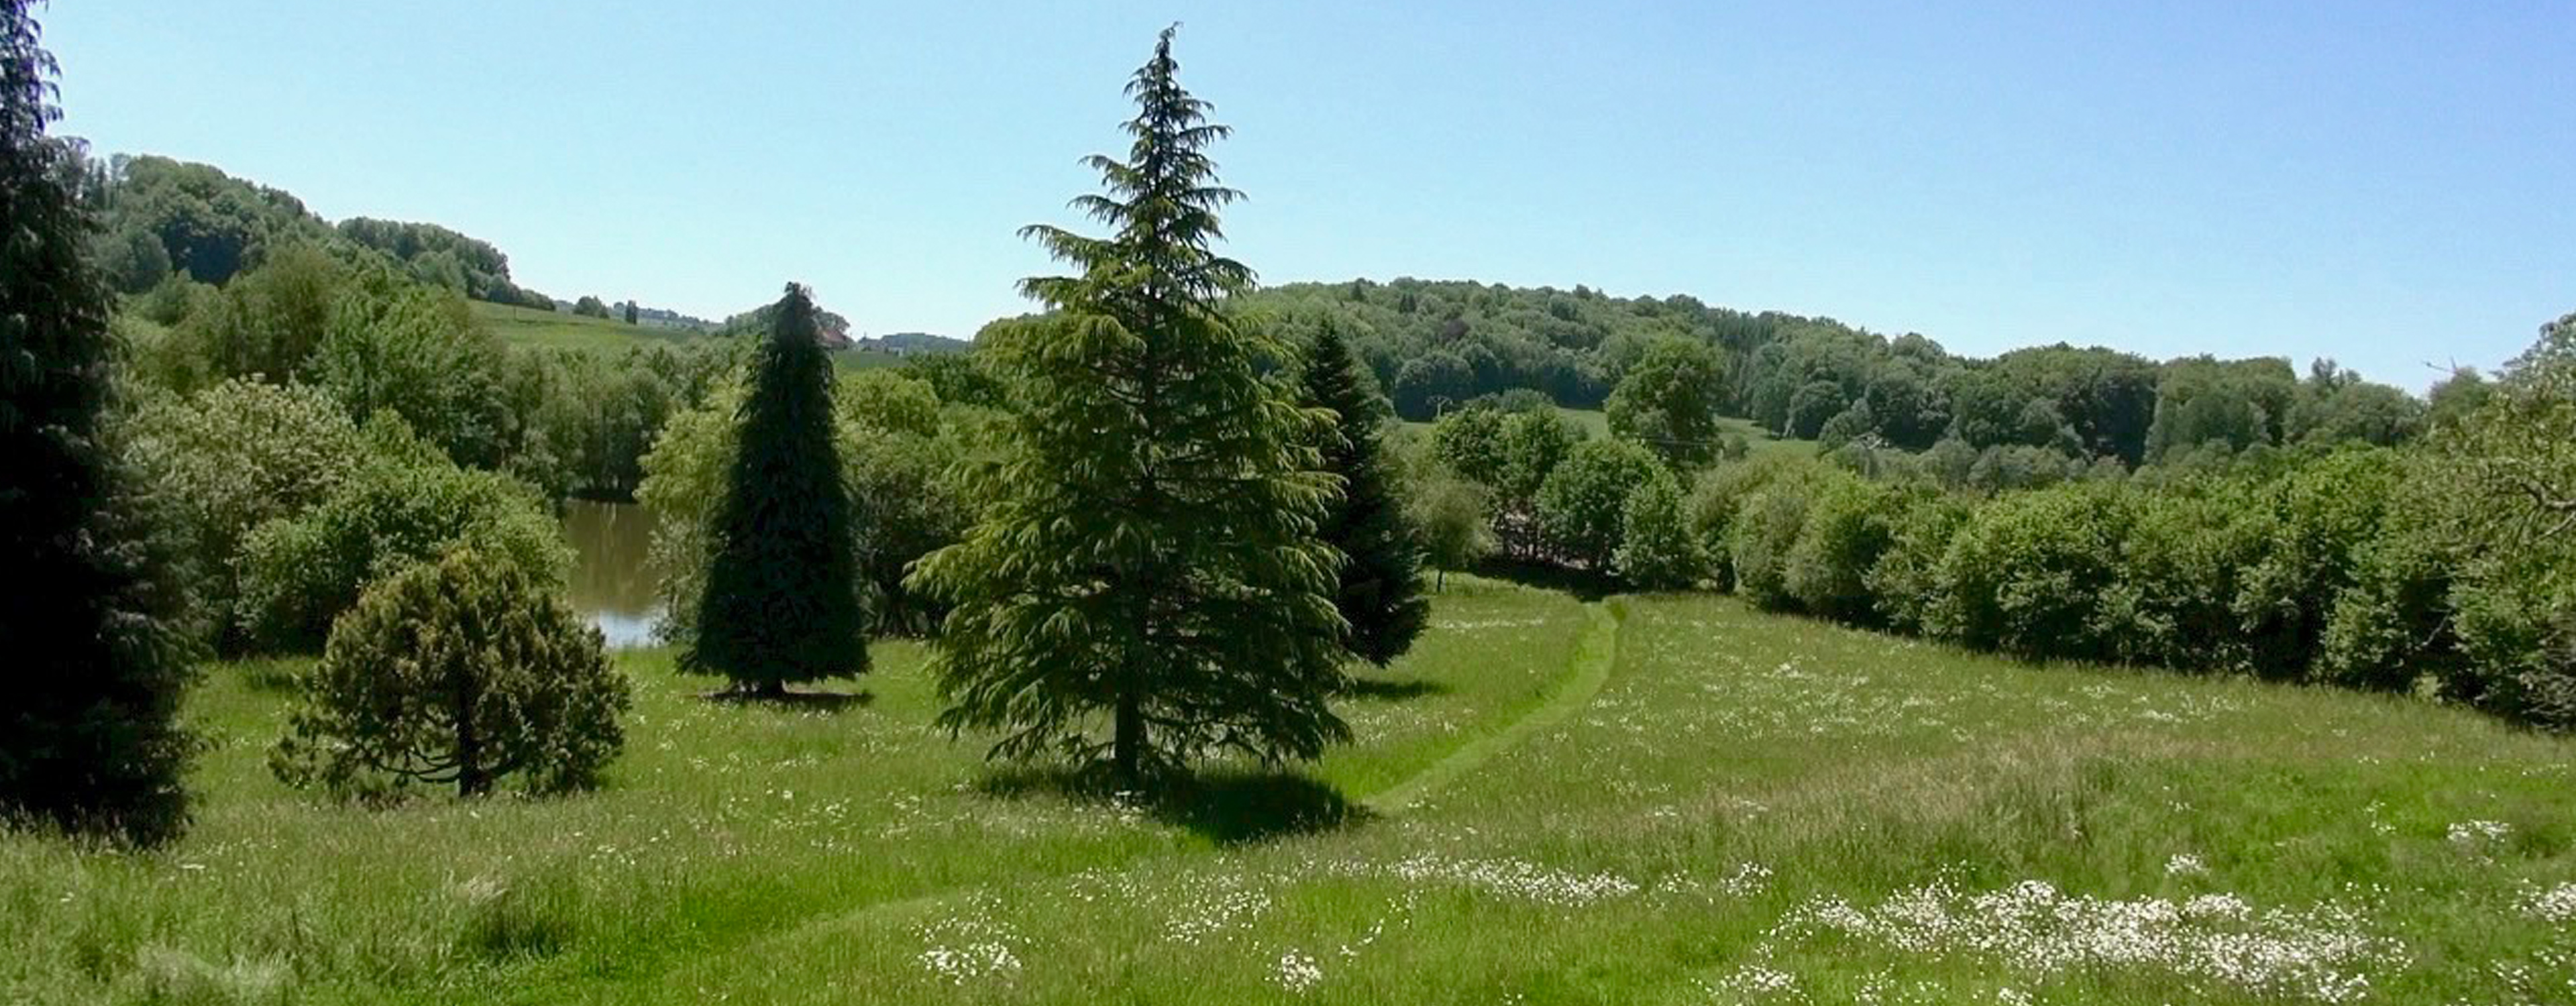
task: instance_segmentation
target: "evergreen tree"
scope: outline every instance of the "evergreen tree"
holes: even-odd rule
[[[1386,418],[1384,407],[1339,331],[1328,326],[1305,346],[1299,385],[1301,402],[1308,407],[1331,410],[1338,425],[1322,430],[1319,441],[1325,469],[1342,478],[1342,494],[1323,522],[1321,537],[1343,553],[1335,606],[1350,627],[1347,644],[1355,655],[1381,666],[1405,652],[1426,625],[1429,604],[1420,589],[1421,546],[1395,495],[1379,431]]]
[[[1286,348],[1228,320],[1221,300],[1250,287],[1251,270],[1214,252],[1220,209],[1240,195],[1217,184],[1207,146],[1228,134],[1176,80],[1169,29],[1127,88],[1141,110],[1125,127],[1133,142],[1129,158],[1089,157],[1108,188],[1075,204],[1115,233],[1095,239],[1041,224],[1023,230],[1081,274],[1027,279],[1021,288],[1055,313],[991,327],[981,341],[1019,406],[1000,430],[1004,448],[983,475],[984,518],[961,542],[922,559],[914,579],[954,603],[932,663],[950,707],[938,721],[952,731],[1002,730],[994,755],[1026,758],[1053,750],[1094,765],[1103,757],[1127,784],[1182,769],[1191,757],[1223,748],[1270,762],[1314,756],[1349,732],[1326,703],[1343,685],[1345,624],[1333,607],[1337,554],[1315,536],[1336,488],[1310,443],[1323,423],[1263,372]],[[1107,713],[1109,740],[1096,737],[1098,713]]]
[[[777,697],[792,683],[858,675],[869,666],[852,502],[847,493],[833,439],[832,366],[821,344],[815,308],[805,289],[792,283],[771,312],[769,333],[754,358],[750,389],[740,412],[739,445],[728,472],[726,493],[716,509],[696,633],[680,657],[683,669],[728,677],[737,692]]]
[[[24,0],[0,0],[0,229],[0,461],[0,632],[9,699],[0,705],[0,816],[149,843],[172,837],[185,822],[180,778],[188,745],[174,718],[189,669],[167,539],[152,532],[142,484],[121,467],[105,430],[113,362],[107,289],[83,259],[94,227],[75,190],[67,150],[44,133],[56,112],[48,103],[54,66]]]

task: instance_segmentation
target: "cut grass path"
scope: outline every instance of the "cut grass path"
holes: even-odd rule
[[[1408,808],[1426,794],[1479,767],[1499,753],[1538,732],[1557,725],[1576,710],[1590,703],[1609,679],[1616,663],[1619,627],[1625,615],[1622,600],[1614,599],[1588,604],[1589,624],[1563,683],[1547,702],[1496,732],[1473,740],[1407,779],[1365,798],[1364,804],[1378,814],[1390,815]]]
[[[1527,738],[1554,727],[1591,702],[1609,680],[1616,665],[1619,627],[1626,614],[1620,598],[1586,604],[1586,627],[1554,691],[1542,703],[1381,790],[1353,800],[1363,816],[1386,817],[1398,814],[1427,794],[1471,772]],[[871,902],[758,937],[744,953],[726,955],[758,961],[798,959],[791,950],[867,929],[883,919],[924,913],[930,908],[1002,889],[1059,881],[1075,872],[1093,874],[1150,872],[1209,855],[1215,850],[1188,849],[1145,854],[1122,863],[1096,863],[1061,874],[1013,877],[953,886],[901,898]],[[704,988],[685,959],[664,974],[665,991],[693,994]]]

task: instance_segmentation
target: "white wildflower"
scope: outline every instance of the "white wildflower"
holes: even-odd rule
[[[2547,890],[2534,892],[2525,899],[2522,909],[2528,914],[2552,923],[2563,923],[2576,922],[2576,882],[2560,884]]]
[[[1274,975],[1274,981],[1288,991],[1300,993],[1306,992],[1322,982],[1325,976],[1316,959],[1300,951],[1292,949],[1285,952],[1279,957]]]

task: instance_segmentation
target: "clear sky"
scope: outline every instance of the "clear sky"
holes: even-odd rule
[[[1413,276],[1698,296],[1712,304],[1824,314],[1887,333],[1918,331],[1975,356],[2064,339],[2150,354],[2332,356],[2376,379],[2422,389],[2448,361],[2491,367],[2531,343],[2539,324],[2576,308],[2576,2],[1885,3],[1304,3],[644,2],[61,0],[39,14],[63,70],[64,131],[109,152],[154,152],[202,162],[300,194],[319,213],[436,221],[497,244],[520,282],[566,299],[587,292],[715,317],[769,300],[792,277],[868,331],[924,330],[966,336],[990,318],[1023,310],[1011,282],[1050,265],[1013,232],[1029,221],[1074,222],[1063,203],[1094,183],[1076,157],[1119,147],[1120,87],[1162,25],[1179,20],[1183,80],[1239,132],[1217,151],[1227,180],[1252,196],[1227,218],[1234,253],[1272,282]]]

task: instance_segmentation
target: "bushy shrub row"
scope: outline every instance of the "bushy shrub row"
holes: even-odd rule
[[[1948,493],[1921,482],[1872,481],[1810,460],[1722,467],[1703,478],[1690,504],[1695,528],[1736,591],[1760,606],[1887,628],[2025,658],[2120,662],[2388,691],[2422,691],[2556,729],[2576,725],[2576,663],[2565,570],[2479,544],[2459,531],[2479,524],[2470,499],[2447,493],[2442,455],[2372,448],[2343,450],[2295,461],[2283,471],[2163,482],[2085,481],[1983,498]]]

